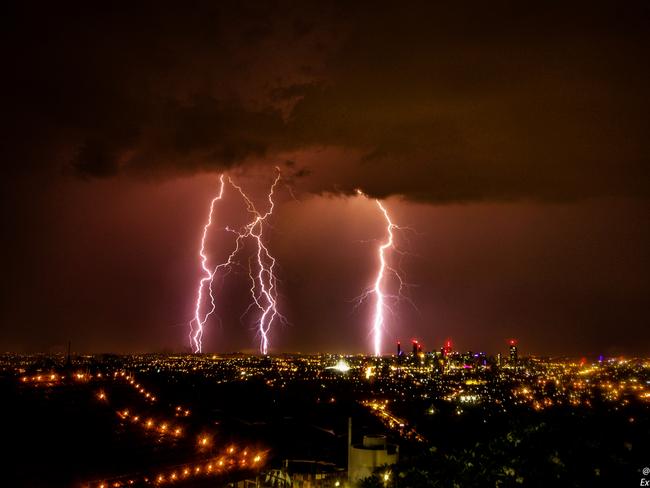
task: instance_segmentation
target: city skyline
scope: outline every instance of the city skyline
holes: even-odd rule
[[[633,484],[647,476],[644,469],[650,396],[649,359],[600,358],[596,361],[521,357],[513,340],[505,358],[456,352],[449,342],[436,353],[423,353],[415,340],[412,351],[391,357],[322,355],[246,355],[216,356],[198,354],[63,356],[0,354],[0,384],[12,395],[8,407],[11,417],[30,418],[19,435],[9,432],[11,444],[20,446],[37,436],[42,446],[61,445],[61,438],[70,439],[65,450],[57,449],[38,464],[41,470],[25,470],[32,460],[11,449],[8,476],[19,486],[74,486],[94,488],[137,486],[242,487],[289,488],[301,479],[306,488],[430,486],[431,482],[470,485],[477,478],[495,485],[507,475],[512,485],[535,486],[541,481],[566,486]],[[73,469],[60,460],[71,455],[78,461]]]

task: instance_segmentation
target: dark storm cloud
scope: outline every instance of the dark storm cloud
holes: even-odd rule
[[[349,191],[360,186],[373,195],[403,194],[409,198],[430,201],[527,198],[564,199],[609,195],[648,195],[648,186],[643,176],[650,157],[647,115],[649,108],[649,6],[640,2],[608,2],[546,3],[535,6],[506,2],[458,6],[418,4],[380,7],[373,3],[322,7],[278,2],[205,2],[188,9],[160,3],[99,7],[85,3],[22,6],[14,10],[4,43],[9,49],[10,100],[3,119],[12,164],[73,168],[81,174],[98,177],[124,173],[165,176],[282,160],[289,154],[337,147],[349,156],[317,166],[290,154],[310,191]]]
[[[227,167],[283,147],[285,127],[280,108],[259,102],[278,80],[286,79],[291,85],[304,79],[266,52],[277,47],[276,58],[287,53],[299,61],[302,47],[290,48],[295,41],[316,42],[319,35],[306,24],[299,28],[289,18],[275,16],[277,7],[260,2],[201,2],[190,8],[157,2],[100,6],[77,2],[54,5],[38,3],[15,5],[7,9],[9,29],[3,34],[7,68],[5,93],[9,95],[4,108],[5,159],[16,161],[16,169],[51,168],[64,169],[72,167],[82,175],[102,177],[124,172],[171,175]],[[305,71],[303,62],[295,72]]]
[[[303,142],[360,149],[357,163],[341,171],[337,186],[349,189],[360,186],[376,196],[399,192],[413,198],[441,201],[458,199],[535,197],[557,199],[613,194],[647,194],[648,187],[643,176],[650,158],[647,113],[650,106],[647,88],[650,77],[645,58],[649,52],[648,11],[646,4],[626,4],[625,8],[592,4],[536,7],[492,4],[471,9],[433,7],[423,10],[403,8],[377,15],[360,13],[354,21],[354,29],[330,65],[331,83],[305,90],[291,115],[290,124]]]
[[[211,97],[194,99],[183,105],[173,102],[167,103],[136,130],[131,138],[124,140],[119,134],[105,133],[99,141],[85,139],[80,151],[72,159],[73,166],[83,175],[104,176],[118,173],[120,170],[153,173],[169,171],[175,173],[181,168],[184,173],[224,167],[229,167],[253,157],[263,157],[281,141],[282,118],[276,111],[250,111],[237,104],[224,104]],[[256,127],[256,131],[251,133],[251,127]],[[123,139],[125,144],[118,145]]]

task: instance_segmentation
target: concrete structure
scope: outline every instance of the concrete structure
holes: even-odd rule
[[[399,449],[397,445],[388,443],[385,436],[364,436],[361,444],[352,444],[352,426],[351,419],[349,419],[348,434],[348,480],[351,486],[357,486],[359,481],[373,474],[376,468],[385,465],[390,465],[395,464],[398,460]]]
[[[282,469],[273,469],[266,472],[262,475],[262,483],[255,486],[267,488],[334,488],[339,487],[343,488],[345,483],[345,470],[342,468],[338,468],[335,464],[322,461],[310,460],[284,460]]]

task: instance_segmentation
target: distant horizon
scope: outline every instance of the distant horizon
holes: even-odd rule
[[[326,355],[350,357],[380,358],[397,357],[397,354],[384,354],[377,356],[371,353],[349,353],[328,351],[316,352],[285,351],[281,352],[270,352],[265,355],[257,351],[206,352],[196,353],[164,350],[155,351],[114,352],[108,351],[82,352],[73,350],[69,353],[73,356],[94,356],[105,355],[122,356],[145,355],[170,355],[203,357],[216,356],[229,356],[236,355],[262,358],[267,357],[277,357],[289,355],[302,356],[313,356]],[[610,355],[593,353],[589,354],[551,354],[529,353],[518,351],[519,357],[565,359],[595,358],[612,359],[618,358],[631,359],[650,359],[650,354],[644,355],[622,353]],[[60,356],[66,356],[68,352],[62,351],[47,352],[41,351],[24,352],[20,351],[5,351],[1,354]],[[508,350],[503,351],[493,352],[482,350],[456,350],[452,352],[461,354],[470,353],[482,353],[494,358],[500,352],[506,358]],[[404,357],[412,356],[412,352],[405,352]],[[425,350],[424,355],[438,350]]]
[[[404,353],[411,353],[411,340],[418,340],[423,347],[423,352],[432,352],[439,351],[446,341],[452,340],[452,349],[456,352],[481,352],[496,356],[499,353],[506,354],[508,350],[510,341],[515,339],[520,355],[542,357],[600,357],[650,357],[650,351],[647,356],[641,351],[630,350],[620,346],[609,346],[599,350],[584,351],[558,350],[561,342],[555,342],[551,351],[546,351],[540,347],[529,347],[528,342],[514,336],[507,336],[500,340],[490,339],[491,347],[466,347],[466,341],[455,341],[453,337],[441,335],[445,339],[434,342],[438,346],[434,347],[428,347],[431,342],[414,337],[407,340],[400,340]],[[74,339],[71,344],[72,353],[89,355],[108,354],[126,355],[137,354],[199,354],[206,355],[217,354],[244,354],[254,356],[263,356],[257,348],[251,346],[228,350],[209,350],[198,353],[192,352],[189,344],[181,347],[170,346],[146,348],[107,349],[88,347],[75,348]],[[309,355],[326,354],[375,356],[370,350],[371,344],[356,350],[338,348],[331,348],[320,350],[310,348],[300,349],[278,349],[271,347],[268,355],[297,354]],[[6,349],[6,353],[33,354],[65,354],[67,350],[67,343],[62,342],[43,349],[24,347]],[[390,350],[386,349],[382,356],[395,355],[398,340],[393,340]]]

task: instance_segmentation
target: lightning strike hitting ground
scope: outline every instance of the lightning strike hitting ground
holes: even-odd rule
[[[202,344],[201,342],[202,334],[205,323],[211,314],[215,311],[216,307],[212,288],[214,279],[218,272],[223,269],[227,269],[226,275],[231,268],[235,263],[234,259],[241,249],[242,241],[246,236],[240,234],[226,226],[224,230],[225,230],[236,234],[235,246],[229,255],[226,261],[217,265],[210,274],[208,287],[211,299],[211,306],[207,313],[204,315],[200,330],[200,334],[195,333],[193,337],[194,351],[196,353],[202,352]],[[195,317],[190,324],[190,328],[192,323],[199,323]],[[205,277],[203,281],[208,280]]]
[[[281,176],[279,168],[275,168],[278,173],[272,185],[268,195],[269,208],[266,213],[262,214],[257,210],[251,200],[241,187],[237,185],[229,178],[230,184],[239,191],[247,206],[247,210],[253,215],[253,220],[244,227],[238,238],[252,237],[256,247],[255,257],[252,264],[249,260],[249,275],[251,282],[250,290],[253,301],[244,314],[248,313],[252,307],[257,307],[260,314],[257,320],[257,331],[260,336],[260,350],[261,354],[267,354],[269,345],[269,334],[274,321],[278,319],[286,323],[286,318],[277,310],[277,292],[275,270],[276,261],[263,241],[264,222],[273,213],[274,207],[273,195]],[[257,271],[252,270],[254,265]]]
[[[373,286],[362,294],[357,300],[359,305],[371,295],[375,298],[370,330],[372,337],[374,356],[382,356],[382,336],[385,328],[386,318],[386,312],[393,313],[389,306],[386,299],[405,299],[413,305],[411,301],[402,293],[406,285],[397,269],[389,265],[387,256],[389,252],[404,255],[405,253],[396,247],[394,231],[399,230],[413,230],[401,227],[393,223],[387,210],[379,200],[375,198],[375,203],[379,209],[386,223],[386,239],[377,247],[378,261],[378,267]],[[392,275],[399,284],[396,294],[388,294],[385,290],[385,281],[388,274]],[[363,192],[357,190],[358,195],[366,197]]]
[[[384,293],[382,289],[382,284],[387,266],[385,255],[386,250],[392,247],[394,242],[393,231],[395,227],[391,221],[387,211],[383,205],[376,199],[377,205],[383,214],[387,225],[387,240],[379,246],[378,251],[379,263],[380,263],[373,290],[375,295],[375,307],[372,326],[374,353],[377,357],[381,355],[381,341],[384,324]]]
[[[258,271],[253,272],[253,267],[249,260],[249,275],[252,284],[250,290],[253,301],[244,315],[254,306],[260,310],[260,316],[257,321],[257,329],[260,336],[260,352],[267,355],[269,344],[269,335],[273,322],[277,319],[286,322],[284,316],[277,311],[277,297],[276,278],[274,272],[276,261],[263,241],[263,229],[266,219],[273,213],[274,205],[273,195],[281,176],[279,168],[276,168],[278,172],[268,195],[269,207],[266,213],[262,214],[256,209],[252,201],[239,185],[235,184],[229,176],[228,183],[239,192],[246,204],[248,211],[253,215],[253,219],[239,231],[228,227],[223,228],[236,236],[234,248],[225,261],[217,265],[211,270],[207,264],[208,259],[205,250],[208,231],[212,224],[215,203],[223,198],[224,190],[224,176],[220,175],[220,187],[218,193],[211,202],[207,221],[203,229],[199,254],[203,274],[199,282],[194,316],[190,323],[190,342],[195,353],[202,353],[202,337],[205,323],[216,308],[212,287],[215,276],[222,269],[230,269],[235,263],[234,259],[241,249],[244,241],[248,238],[252,239],[256,247],[255,262]],[[211,305],[203,312],[204,291],[207,286]]]
[[[190,343],[195,353],[200,353],[202,348],[202,338],[204,326],[208,318],[215,311],[215,304],[214,297],[212,293],[211,283],[215,273],[209,269],[207,265],[208,258],[205,252],[205,247],[209,228],[211,227],[214,210],[216,202],[222,199],[224,188],[224,180],[223,175],[220,175],[220,184],[218,194],[212,200],[209,209],[208,218],[203,230],[200,247],[199,254],[201,266],[203,273],[198,286],[194,317],[190,322]],[[202,313],[203,303],[204,299],[203,295],[205,286],[209,281],[208,289],[210,297],[210,307],[206,313]]]

